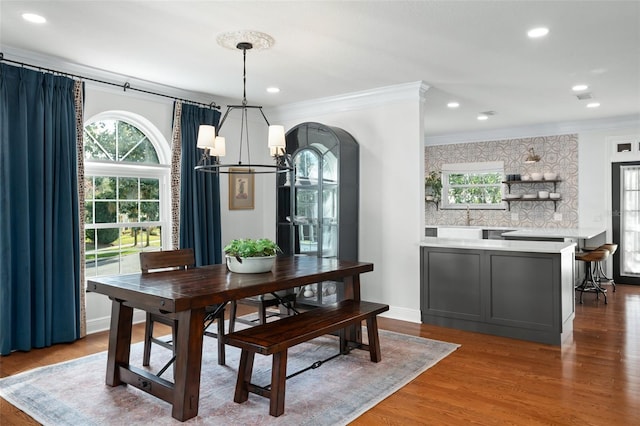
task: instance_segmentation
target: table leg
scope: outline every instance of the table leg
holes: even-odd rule
[[[355,274],[357,275],[349,276],[344,278],[344,291],[345,299],[352,299],[357,301],[361,300],[360,289],[360,285],[359,274]],[[345,329],[345,336],[347,340],[353,342],[362,343],[362,326],[355,326],[350,326]]]
[[[360,282],[359,278],[360,278],[359,274],[351,276],[345,277],[343,281],[344,285],[344,295],[345,299],[361,300],[360,289]]]
[[[190,311],[182,311],[177,314],[176,357],[174,375],[174,398],[172,412],[172,416],[182,422],[196,416],[198,412],[201,368],[205,310],[203,308]]]
[[[126,306],[120,301],[112,299],[112,307],[110,328],[107,365],[106,374],[106,384],[110,386],[117,386],[122,384],[119,373],[118,365],[129,365],[130,354],[132,326],[133,308]]]

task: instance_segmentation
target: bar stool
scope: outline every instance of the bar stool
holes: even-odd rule
[[[599,301],[599,294],[603,294],[604,298],[604,303],[607,304],[606,290],[601,287],[599,283],[594,277],[593,271],[597,266],[592,267],[592,262],[601,262],[607,259],[610,251],[597,249],[596,250],[576,253],[575,260],[586,262],[586,274],[581,284],[574,289],[580,292],[580,304],[583,304],[583,292],[596,292],[596,297]]]
[[[597,273],[596,280],[600,283],[603,281],[607,281],[612,285],[614,293],[616,290],[616,285],[613,279],[606,276],[603,266],[604,262],[600,261],[597,264]],[[609,256],[613,255],[617,250],[618,244],[608,243],[600,246],[597,250],[606,250],[609,252]]]
[[[613,278],[608,278],[605,273],[603,266],[604,262],[597,262],[597,266],[595,270],[595,280],[602,284],[602,281],[607,281],[612,284],[614,293],[616,290],[616,285]],[[617,250],[618,245],[611,243],[607,243],[597,247],[583,247],[582,250],[584,251],[605,250],[609,251],[609,255],[613,255]]]

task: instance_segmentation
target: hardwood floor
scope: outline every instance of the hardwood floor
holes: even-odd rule
[[[476,424],[551,425],[640,425],[640,286],[618,285],[618,292],[608,291],[609,303],[596,302],[593,294],[585,294],[585,305],[577,304],[573,336],[561,346],[552,346],[432,326],[380,318],[379,328],[461,344],[459,349],[356,420],[352,425],[398,425],[421,424],[444,425]],[[107,333],[96,333],[72,344],[55,346],[26,353],[16,353],[0,358],[0,376],[6,376],[37,367],[71,359],[108,349]],[[0,425],[5,426],[39,424],[1,399],[0,404]],[[143,329],[140,325],[135,327],[134,340],[142,340]]]

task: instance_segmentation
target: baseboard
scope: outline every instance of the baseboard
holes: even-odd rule
[[[416,323],[421,323],[421,311],[413,309],[398,307],[390,306],[390,308],[387,312],[380,314],[380,316],[393,319]]]
[[[110,329],[110,316],[109,316],[87,320],[87,334],[105,331]],[[145,320],[145,312],[140,310],[135,309],[133,316],[133,324],[144,322]]]

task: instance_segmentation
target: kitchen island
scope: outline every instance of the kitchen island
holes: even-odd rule
[[[574,263],[575,243],[563,241],[519,241],[472,239],[456,239],[428,237],[421,242],[421,318],[424,323],[550,344],[558,345],[572,333],[575,312],[574,289]]]

